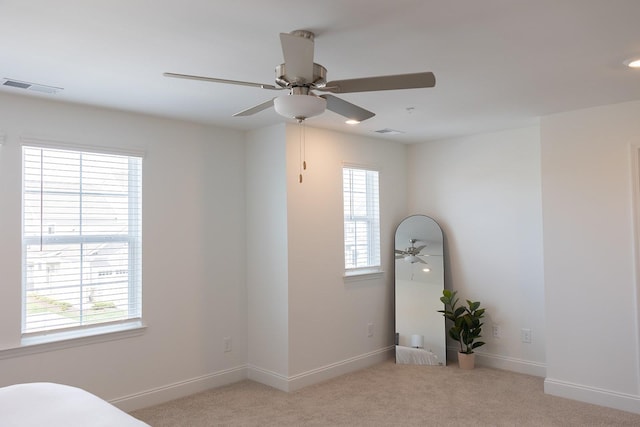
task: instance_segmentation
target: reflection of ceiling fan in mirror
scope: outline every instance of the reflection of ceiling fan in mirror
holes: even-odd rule
[[[426,254],[421,254],[421,251],[428,245],[424,245],[416,247],[415,244],[418,240],[416,239],[410,239],[409,241],[411,246],[405,249],[406,250],[395,249],[396,259],[403,259],[407,262],[413,264],[419,262],[419,263],[428,264],[420,258],[421,256],[430,256]]]
[[[297,30],[290,33],[281,33],[280,37],[284,59],[284,63],[276,67],[276,85],[266,84],[174,73],[163,73],[168,77],[180,78],[236,85],[249,86],[270,90],[286,90],[289,94],[273,98],[237,113],[233,116],[247,116],[257,113],[273,106],[279,115],[296,119],[300,122],[310,117],[321,114],[327,109],[356,122],[360,122],[373,117],[374,113],[333,95],[331,93],[343,94],[348,93],[405,89],[431,88],[435,86],[435,76],[430,72],[421,72],[410,74],[380,76],[330,81],[326,81],[326,69],[321,65],[314,62],[314,35],[311,31]],[[328,94],[317,95],[312,91],[329,92]]]

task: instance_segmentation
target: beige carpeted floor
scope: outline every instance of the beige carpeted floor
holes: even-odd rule
[[[543,378],[480,367],[472,371],[459,370],[456,365],[443,367],[397,365],[390,361],[293,392],[287,393],[248,380],[134,412],[132,415],[156,427],[255,426],[530,426],[640,426],[640,415],[573,401],[543,394]]]

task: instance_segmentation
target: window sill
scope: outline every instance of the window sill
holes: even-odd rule
[[[344,282],[346,283],[358,281],[371,280],[380,278],[384,276],[384,271],[380,269],[375,268],[373,269],[364,269],[358,270],[346,271],[343,277]]]
[[[0,350],[0,360],[5,359],[81,346],[123,339],[142,335],[146,330],[146,326],[140,321],[134,321],[121,324],[95,327],[86,329],[53,333],[49,334],[23,337],[21,341],[20,347],[4,349]]]

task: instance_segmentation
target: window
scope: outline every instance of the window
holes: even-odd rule
[[[22,261],[23,265],[22,322],[22,334],[34,334],[141,319],[141,158],[137,157],[45,148],[34,146],[23,146],[23,198]]]
[[[378,171],[351,167],[343,167],[343,176],[344,218],[344,238],[345,268],[348,274],[380,269],[380,243]]]

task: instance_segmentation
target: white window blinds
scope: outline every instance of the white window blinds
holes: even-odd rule
[[[378,171],[348,167],[344,167],[343,173],[344,219],[344,234],[345,270],[367,269],[380,267],[380,236],[379,213],[379,192]]]
[[[141,317],[141,159],[137,157],[27,146],[23,146],[23,229],[22,234],[23,252],[23,333],[36,333],[137,319]]]

